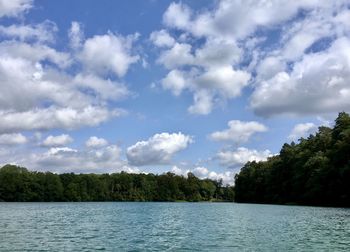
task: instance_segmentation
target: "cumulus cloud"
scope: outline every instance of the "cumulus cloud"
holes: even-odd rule
[[[301,60],[295,63],[291,72],[285,71],[278,72],[269,79],[260,82],[251,97],[251,105],[258,115],[269,116],[279,114],[318,114],[327,113],[350,109],[350,89],[348,84],[350,79],[350,54],[348,53],[350,49],[350,39],[343,37],[334,41],[330,48],[324,51],[313,54],[304,55]]]
[[[210,113],[217,103],[240,96],[244,88],[248,85],[251,78],[251,74],[245,70],[239,69],[238,65],[242,56],[242,51],[237,44],[235,40],[231,40],[221,36],[210,36],[204,35],[205,39],[203,43],[196,43],[191,36],[196,36],[195,32],[187,25],[192,25],[195,19],[199,16],[191,11],[189,7],[181,3],[172,3],[164,14],[163,17],[164,24],[170,29],[176,29],[181,31],[180,35],[176,37],[171,37],[171,41],[161,51],[157,62],[169,70],[168,74],[162,81],[163,88],[169,90],[176,96],[180,95],[183,90],[188,89],[193,95],[193,104],[188,107],[188,113],[205,115]],[[157,45],[156,39],[162,35],[164,41],[166,37],[169,41],[168,31],[163,29],[161,34],[158,31],[151,33],[155,44],[160,47],[160,41]]]
[[[0,0],[0,18],[4,16],[11,17],[16,17],[20,15],[23,12],[31,8],[32,8],[32,0],[9,0],[11,1],[5,0]]]
[[[285,25],[280,40],[280,46],[271,51],[259,52],[262,58],[257,66],[257,76],[255,82],[255,88],[250,101],[251,106],[258,115],[267,117],[281,114],[298,115],[316,115],[333,113],[350,109],[348,93],[349,72],[349,39],[350,29],[345,19],[350,16],[350,11],[346,6],[346,1],[325,1],[319,2],[315,1],[316,7],[312,8],[305,17]]]
[[[267,127],[259,122],[253,121],[246,122],[237,120],[232,120],[228,122],[228,129],[222,131],[218,131],[214,132],[209,136],[211,140],[218,141],[225,141],[237,143],[243,143],[248,141],[252,136],[254,134],[259,132],[263,132],[267,131]]]
[[[320,5],[326,5],[320,1],[315,0],[303,1],[289,1],[285,0],[277,2],[273,1],[235,1],[225,0],[219,2],[213,10],[204,11],[197,13],[193,13],[189,7],[182,3],[172,3],[165,12],[163,18],[164,24],[172,28],[175,28],[187,31],[198,37],[224,37],[228,39],[242,39],[251,34],[259,27],[272,26],[290,19],[294,16],[302,9],[307,10]]]
[[[171,159],[173,155],[180,151],[185,149],[193,141],[191,136],[185,135],[180,132],[178,133],[164,133],[156,134],[145,141],[140,141],[133,145],[127,148],[127,159],[131,165],[140,166],[147,165],[164,164],[168,163]]]
[[[0,113],[3,118],[0,124],[0,133],[13,133],[25,130],[74,129],[86,126],[95,126],[114,117],[125,113],[122,109],[110,107],[109,103],[127,97],[130,93],[125,84],[116,77],[111,79],[110,75],[105,75],[104,70],[113,72],[119,76],[125,75],[131,63],[137,60],[137,56],[128,55],[132,46],[132,42],[136,39],[134,35],[125,37],[109,33],[84,40],[83,33],[80,26],[77,22],[73,22],[69,34],[74,51],[61,52],[53,47],[50,43],[55,41],[56,24],[47,20],[42,23],[29,25],[20,25],[0,26],[0,34],[9,39],[0,42]],[[110,61],[105,61],[101,59],[107,55],[103,50],[110,50],[108,56]],[[79,70],[73,74],[70,70],[73,65]],[[96,71],[88,71],[90,64]],[[80,69],[79,64],[83,64],[86,68]],[[89,57],[95,58],[92,62]]]
[[[15,164],[26,167],[29,169],[37,171],[49,171],[59,173],[71,172],[78,173],[111,173],[124,171],[131,173],[140,173],[141,171],[137,168],[129,165],[121,156],[121,149],[116,145],[108,145],[98,148],[89,148],[75,149],[67,147],[52,147],[48,149],[35,149],[28,153],[28,150],[15,148],[2,148],[0,145],[0,164],[4,165],[8,163]]]
[[[150,39],[156,46],[161,47],[170,47],[174,45],[175,41],[175,39],[169,35],[169,34],[166,30],[162,29],[164,30],[156,31],[152,32],[150,36]]]
[[[171,3],[166,11],[163,16],[163,22],[168,26],[181,29],[188,29],[187,25],[191,24],[190,23],[191,15],[191,11],[189,7],[181,3]]]
[[[171,170],[171,172],[177,175],[183,176],[186,177],[189,172],[191,172],[197,177],[201,179],[209,179],[217,181],[222,180],[223,184],[226,185],[233,185],[234,183],[234,177],[235,173],[231,171],[227,171],[221,172],[223,173],[208,170],[206,167],[196,167],[192,170],[188,169],[182,169],[177,166],[173,166]]]
[[[55,49],[44,44],[32,44],[24,42],[11,40],[7,40],[0,43],[0,52],[1,58],[6,59],[11,59],[21,61],[26,61],[34,66],[38,64],[44,65],[43,64],[44,61],[47,61],[59,68],[66,68],[71,65],[71,57],[68,53],[64,52],[60,52]],[[52,70],[52,68],[48,68],[48,70]]]
[[[93,92],[96,96],[102,100],[109,100],[116,101],[128,97],[130,93],[126,86],[122,83],[117,82],[110,79],[102,78],[96,75],[83,73],[78,73],[71,82],[78,88],[83,88]]]
[[[233,151],[221,151],[217,153],[216,157],[221,165],[222,165],[229,168],[239,168],[249,161],[264,161],[269,157],[273,155],[269,150],[260,151],[252,149],[248,149],[244,147],[240,147]]]
[[[84,66],[90,71],[100,73],[106,73],[110,72],[115,74],[120,77],[125,75],[130,65],[138,61],[140,56],[135,55],[131,55],[132,44],[136,39],[138,35],[126,36],[128,37],[119,36],[110,32],[104,35],[96,35],[91,38],[86,39],[83,45],[81,53],[80,58]]]
[[[176,97],[186,89],[193,93],[194,102],[188,109],[189,113],[206,114],[211,112],[216,103],[237,97],[241,94],[243,89],[250,84],[254,90],[249,103],[256,114],[266,117],[281,114],[292,114],[297,115],[330,113],[350,109],[347,87],[345,83],[349,82],[348,59],[348,41],[350,30],[348,23],[350,11],[346,0],[334,1],[283,1],[277,4],[273,1],[217,1],[213,7],[196,11],[182,3],[171,3],[163,16],[163,22],[166,28],[161,31],[166,34],[174,30],[171,43],[160,50],[158,62],[168,69],[169,73],[162,81],[163,88],[171,91]],[[318,62],[313,67],[311,62]],[[305,13],[301,18],[300,13]]]
[[[207,178],[213,180],[217,181],[222,180],[222,183],[225,185],[233,185],[234,183],[234,173],[231,171],[225,171],[221,173],[220,172],[210,171],[205,167],[197,167],[193,169],[192,172],[196,177],[203,179]]]
[[[207,176],[207,178],[218,181],[222,180],[223,185],[233,185],[234,183],[234,177],[235,173],[231,171],[226,171],[222,173],[218,173],[214,171],[211,171]]]
[[[114,116],[122,115],[123,111],[110,111],[104,108],[90,106],[80,110],[76,110],[71,108],[60,108],[52,107],[45,109],[35,109],[28,111],[20,112],[4,111],[0,111],[0,115],[2,119],[0,122],[0,132],[13,132],[25,130],[38,130],[61,129],[76,129],[85,126],[95,126]]]
[[[96,149],[86,149],[78,150],[65,147],[57,148],[51,148],[47,151],[43,153],[38,153],[32,154],[30,158],[26,162],[27,166],[39,170],[48,170],[61,173],[63,172],[90,173],[108,173],[124,171],[129,172],[139,172],[139,170],[127,165],[126,161],[123,161],[120,156],[121,151],[119,147],[115,145],[110,145]]]
[[[187,89],[193,92],[194,100],[194,104],[189,108],[189,112],[200,114],[207,114],[211,112],[215,97],[226,99],[234,98],[240,95],[243,88],[247,86],[251,75],[245,71],[239,70],[235,70],[232,66],[230,60],[235,61],[229,56],[225,61],[225,57],[218,56],[215,58],[216,53],[220,54],[217,48],[223,48],[219,43],[218,45],[212,47],[206,45],[202,48],[197,49],[195,56],[190,53],[190,47],[187,45],[183,45],[183,48],[179,51],[177,51],[176,45],[169,51],[164,53],[160,56],[159,61],[170,68],[175,67],[190,65],[194,67],[191,71],[182,70],[181,73],[179,70],[172,70],[163,81],[163,87],[172,90],[175,95],[178,95],[182,90]],[[203,107],[204,101],[206,105],[207,110],[196,110],[192,108]],[[178,82],[182,78],[186,78],[186,82]],[[177,75],[178,79],[174,78],[174,71]],[[222,53],[226,56],[230,53]]]
[[[175,96],[179,96],[184,88],[186,87],[186,81],[184,75],[181,71],[175,69],[175,70],[170,71],[167,75],[162,81],[162,85],[164,89],[168,89],[172,91],[172,92]]]
[[[291,140],[295,141],[301,138],[302,137],[306,137],[311,134],[315,132],[317,130],[317,126],[313,123],[303,123],[295,125],[290,134],[288,137]]]
[[[212,111],[213,105],[213,97],[211,93],[207,90],[202,90],[200,91],[195,93],[193,98],[194,102],[195,103],[188,108],[188,112],[192,114],[197,114],[204,115],[208,114]]]
[[[111,173],[124,171],[131,173],[138,173],[142,172],[138,168],[131,166],[122,158],[120,146],[114,145],[107,145],[94,148],[89,148],[75,149],[67,147],[51,147],[47,149],[34,149],[29,152],[27,149],[22,149],[6,146],[4,148],[0,146],[0,164],[4,165],[10,163],[26,167],[29,169],[37,171],[49,171],[59,173],[71,172],[78,173]],[[7,143],[8,146],[11,143]]]
[[[182,169],[175,165],[174,165],[170,171],[171,172],[177,175],[187,177],[187,175],[190,171],[191,170],[186,170]]]
[[[192,172],[194,175],[200,178],[202,178],[206,176],[206,174],[207,176],[209,172],[207,168],[203,167],[197,167],[193,169]]]
[[[27,138],[23,135],[20,133],[15,133],[11,134],[1,134],[0,137],[0,145],[16,145],[23,144],[27,143]]]
[[[195,56],[191,52],[191,46],[188,44],[182,44],[176,43],[171,49],[162,52],[158,61],[169,69],[172,69],[162,81],[163,88],[171,90],[174,95],[179,96],[184,89],[187,89],[193,93],[194,104],[189,107],[189,112],[197,114],[206,114],[211,113],[215,97],[219,97],[223,99],[228,99],[236,97],[240,95],[243,88],[247,86],[251,75],[245,71],[240,70],[236,70],[227,62],[234,61],[235,56],[231,57],[226,53],[222,52],[227,58],[220,56],[221,52],[217,48],[223,47],[219,44],[212,47],[207,45],[197,50]],[[185,66],[193,66],[190,71],[183,69]],[[216,53],[220,54],[217,57]]]
[[[119,146],[109,145],[106,140],[94,137],[90,138],[87,142],[87,148],[81,150],[64,147],[74,140],[67,134],[55,136],[50,134],[44,141],[39,137],[32,137],[49,149],[42,153],[43,148],[34,149],[29,152],[20,148],[6,148],[10,145],[23,144],[29,140],[19,132],[26,131],[36,131],[35,136],[41,136],[40,131],[45,131],[53,129],[63,129],[70,130],[90,126],[96,126],[112,118],[125,114],[125,110],[116,107],[114,103],[128,96],[130,92],[121,79],[129,69],[130,65],[138,61],[139,56],[132,53],[137,34],[127,36],[117,35],[110,32],[85,38],[81,23],[73,22],[68,32],[70,47],[62,51],[56,47],[56,34],[58,27],[54,22],[47,20],[40,23],[33,23],[27,24],[24,19],[20,24],[15,21],[10,25],[0,24],[0,84],[0,145],[8,145],[0,150],[0,158],[2,163],[16,163],[38,170],[87,172],[104,172],[125,170],[130,172],[138,170],[128,165],[126,161],[121,159]],[[18,17],[32,7],[32,0],[18,0],[4,1],[0,0],[0,17]]]
[[[191,53],[191,49],[192,49],[191,45],[184,43],[175,43],[174,46],[167,50],[162,52],[158,60],[159,63],[163,64],[166,68],[170,69],[184,65],[190,65],[194,63],[194,58],[192,54]]]
[[[91,136],[85,143],[86,146],[89,147],[94,148],[106,146],[108,143],[108,141],[102,138],[99,138],[95,136]]]
[[[250,74],[244,71],[234,70],[231,66],[227,65],[228,66],[224,66],[217,68],[212,68],[196,78],[195,81],[199,87],[203,87],[213,92],[218,91],[222,97],[232,98],[236,97],[240,95],[243,88],[247,85],[250,78]]]
[[[42,143],[42,146],[49,147],[53,147],[64,146],[72,142],[73,142],[73,138],[66,134],[62,134],[62,135],[53,136],[51,135],[46,138]]]

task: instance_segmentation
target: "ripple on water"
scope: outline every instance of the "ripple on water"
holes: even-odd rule
[[[0,203],[0,251],[23,251],[27,250],[46,251],[94,251],[98,250],[115,251],[243,251],[257,250],[262,251],[298,251],[302,250],[347,251],[350,246],[350,209],[311,207],[287,206],[221,203],[223,204],[207,203]]]

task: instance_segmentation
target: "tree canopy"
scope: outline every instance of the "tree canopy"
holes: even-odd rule
[[[235,201],[241,202],[292,204],[321,205],[328,206],[350,206],[350,117],[347,113],[343,112],[337,116],[334,128],[323,127],[319,127],[318,132],[310,135],[307,139],[301,138],[297,144],[293,142],[289,144],[284,144],[279,155],[271,157],[267,161],[257,162],[248,162],[235,177]]]
[[[12,165],[5,165],[0,170],[0,201],[17,201],[21,202],[36,201],[42,201],[46,202],[55,201],[233,201],[234,198],[233,187],[229,186],[222,186],[221,182],[208,179],[202,180],[189,173],[187,177],[179,176],[169,172],[161,175],[149,174],[130,174],[125,172],[110,174],[76,174],[72,173],[56,174],[49,172],[41,172],[29,171],[25,168]]]

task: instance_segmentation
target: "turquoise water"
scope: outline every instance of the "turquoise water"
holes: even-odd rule
[[[97,250],[116,251],[350,251],[350,209],[290,206],[220,203],[0,203],[0,251],[93,251]]]

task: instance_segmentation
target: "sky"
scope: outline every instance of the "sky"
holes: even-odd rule
[[[316,132],[319,126],[331,126],[338,113],[350,110],[350,0],[333,0],[189,1],[137,0],[133,1],[83,0],[68,1],[0,0],[0,164],[16,164],[38,171],[89,173],[110,173],[124,171],[134,173],[162,173],[170,171],[183,176],[190,171],[200,178],[222,179],[225,184],[233,184],[234,176],[247,161],[261,161],[279,153],[281,146]]]

